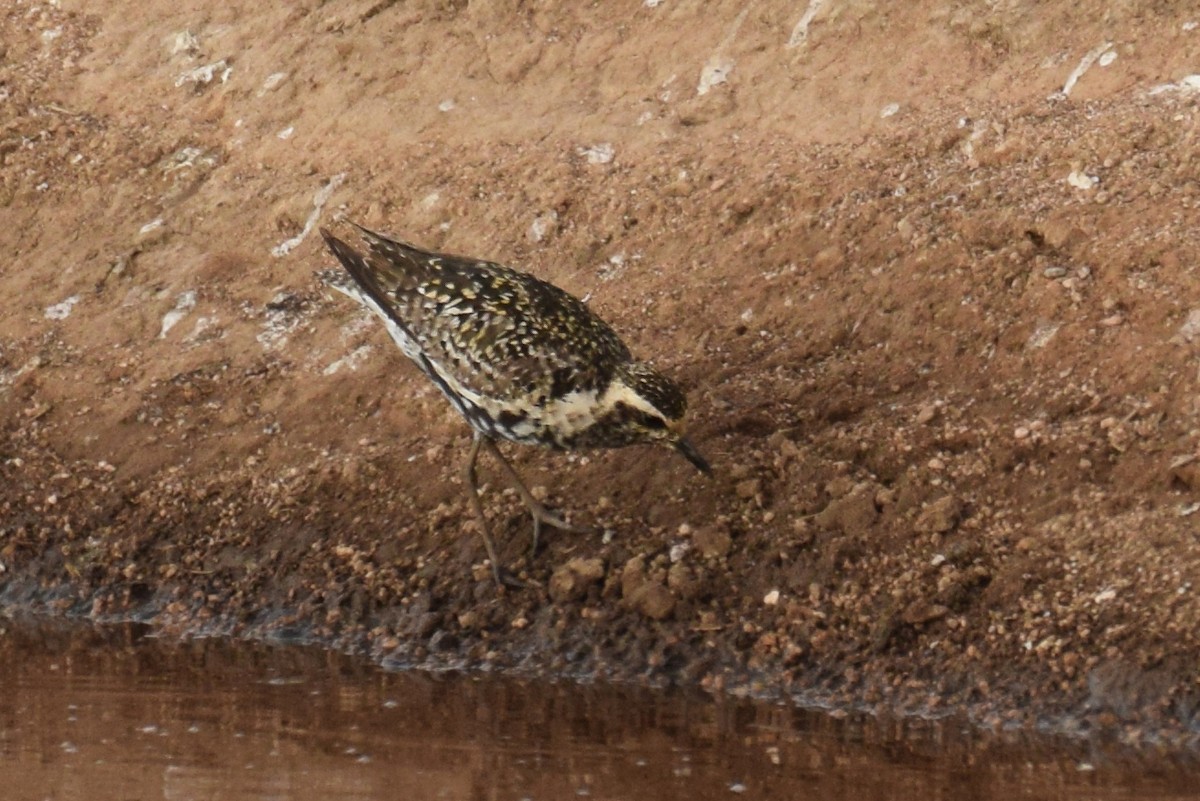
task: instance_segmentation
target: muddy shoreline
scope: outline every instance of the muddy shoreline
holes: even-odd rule
[[[88,472],[83,465],[42,459],[48,452],[39,448],[7,462],[8,487],[16,473],[40,486],[58,486],[58,501],[30,516],[43,522],[44,546],[12,530],[0,557],[5,567],[0,600],[6,614],[30,612],[109,623],[132,621],[150,625],[164,636],[230,638],[324,647],[367,658],[388,669],[454,670],[653,686],[699,687],[711,693],[779,700],[831,712],[957,721],[996,735],[1033,734],[1160,751],[1193,752],[1200,745],[1190,707],[1166,700],[1188,671],[1142,670],[1124,662],[1088,677],[1085,687],[1055,688],[1053,671],[1023,666],[1020,670],[950,671],[926,654],[869,642],[842,642],[838,651],[771,653],[752,613],[742,612],[740,627],[705,614],[698,625],[682,601],[663,620],[650,619],[639,595],[621,587],[630,563],[644,561],[620,544],[577,543],[560,535],[520,576],[542,586],[497,592],[469,531],[426,554],[406,558],[354,550],[335,522],[296,514],[311,488],[303,481],[291,512],[270,509],[268,498],[236,495],[243,510],[231,525],[239,539],[222,547],[211,541],[227,488],[185,485],[123,486],[102,470]],[[561,574],[580,559],[570,554],[583,549],[600,552],[618,578],[593,583],[578,597],[563,596]],[[504,552],[520,555],[524,521],[514,501],[510,519],[514,541]],[[290,555],[261,545],[294,537],[301,529],[312,533]],[[95,529],[97,497],[119,497],[103,529]],[[388,602],[379,568],[401,586]],[[254,482],[242,473],[226,477],[227,486]],[[200,497],[212,517],[199,517],[194,501]],[[770,613],[772,606],[747,598],[742,601]],[[731,543],[721,562],[739,558]],[[461,576],[446,567],[457,555]],[[152,583],[139,575],[168,576]],[[76,524],[75,509],[88,509]]]

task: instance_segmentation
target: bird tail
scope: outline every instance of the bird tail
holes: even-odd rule
[[[362,302],[374,309],[380,315],[390,319],[403,328],[403,323],[396,316],[388,299],[389,294],[382,279],[387,279],[367,258],[324,228],[318,229],[329,249],[342,265],[353,283],[348,282],[346,274],[337,275],[336,271],[328,270],[318,271],[318,277],[333,288]]]

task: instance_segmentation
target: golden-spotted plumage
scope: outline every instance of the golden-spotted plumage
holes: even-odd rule
[[[681,434],[687,399],[675,384],[648,365],[635,359],[614,331],[571,294],[528,274],[487,261],[425,251],[403,242],[357,226],[368,248],[361,254],[322,228],[323,239],[347,271],[321,271],[321,280],[376,312],[402,350],[429,376],[474,428],[476,436],[465,474],[496,578],[501,578],[475,486],[474,463],[482,446],[499,459],[534,516],[534,548],[542,521],[561,528],[573,528],[538,505],[493,443],[497,438],[558,448],[617,447],[643,442],[658,442],[675,448],[705,473],[709,465]]]

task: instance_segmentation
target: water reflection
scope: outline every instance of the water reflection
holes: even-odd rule
[[[210,641],[176,642],[154,639],[137,627],[94,628],[0,621],[0,799],[146,799],[238,801],[242,799],[613,799],[839,799],[1200,798],[1200,779],[1175,768],[1100,764],[1088,771],[1088,754],[971,739],[954,729],[847,721],[778,706],[708,699],[704,696],[497,679],[385,673],[356,660],[317,650]]]

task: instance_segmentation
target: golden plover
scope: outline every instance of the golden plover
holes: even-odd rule
[[[547,510],[533,495],[495,444],[496,438],[560,449],[620,447],[640,443],[658,443],[675,449],[706,475],[711,472],[707,462],[682,433],[687,401],[679,387],[647,363],[636,360],[615,332],[573,295],[532,275],[484,260],[431,252],[356,225],[368,247],[362,254],[321,228],[322,237],[346,270],[320,270],[319,279],[378,314],[402,351],[430,378],[471,425],[475,435],[463,474],[495,580],[502,584],[502,574],[479,497],[475,463],[481,448],[496,458],[533,516],[533,551],[537,548],[542,523],[568,531],[581,531]]]

